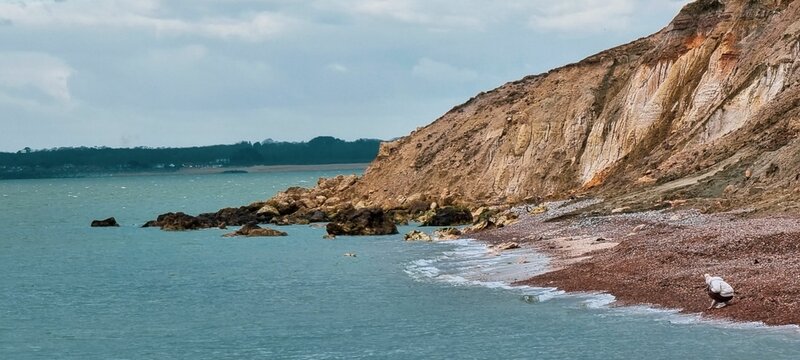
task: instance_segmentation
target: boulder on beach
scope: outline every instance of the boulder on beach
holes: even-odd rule
[[[92,221],[90,226],[93,227],[119,227],[119,225],[114,217],[112,217],[102,220],[94,220]]]
[[[404,235],[404,239],[407,241],[429,241],[427,242],[434,240],[429,235],[421,231],[417,230],[414,230]]]
[[[381,209],[376,207],[357,209],[353,207],[348,207],[338,212],[326,227],[327,233],[333,235],[389,235],[398,233],[397,227],[389,216]]]
[[[439,207],[432,211],[433,213],[423,221],[423,226],[453,226],[471,224],[473,220],[471,212],[466,208],[451,206]]]
[[[238,236],[253,237],[266,237],[285,236],[289,235],[285,232],[267,228],[263,228],[254,223],[250,223],[243,226],[238,230],[234,232],[223,235],[223,237],[234,237]]]

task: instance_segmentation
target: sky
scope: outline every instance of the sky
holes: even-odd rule
[[[0,151],[77,146],[135,147],[191,146],[265,140],[304,141],[323,134],[349,140],[361,138],[392,139],[427,124],[474,95],[528,75],[537,74],[652,33],[666,26],[686,0],[181,0],[0,0]]]

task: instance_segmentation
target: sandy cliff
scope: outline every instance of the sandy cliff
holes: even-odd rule
[[[797,196],[800,144],[796,136],[800,123],[800,1],[774,0],[699,0],[686,6],[667,27],[655,34],[587,58],[581,62],[507,84],[477,96],[456,107],[431,124],[393,142],[383,144],[378,157],[355,186],[354,200],[394,208],[420,198],[447,203],[453,201],[472,204],[514,203],[586,193],[628,195],[639,194],[641,202],[653,198],[714,198],[719,207],[731,207],[760,202],[770,206]]]

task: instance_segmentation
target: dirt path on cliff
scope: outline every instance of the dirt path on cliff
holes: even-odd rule
[[[477,235],[479,239],[489,242],[516,241],[549,254],[556,259],[550,272],[536,276],[519,284],[554,287],[569,291],[603,291],[615,295],[620,305],[643,304],[679,309],[687,313],[701,313],[705,316],[742,321],[760,321],[770,325],[800,324],[800,217],[782,217],[747,219],[734,214],[702,214],[693,210],[657,211],[594,217],[585,216],[559,221],[546,221],[559,215],[523,216],[518,224]],[[710,300],[705,293],[703,273],[712,273],[723,277],[735,287],[736,296],[731,306],[721,309],[707,310]],[[571,243],[576,241],[582,244],[576,253]]]

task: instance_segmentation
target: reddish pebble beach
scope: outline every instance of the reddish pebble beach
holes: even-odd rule
[[[600,216],[562,216],[587,204],[557,205],[540,215],[523,214],[519,222],[511,226],[476,234],[479,239],[493,244],[512,240],[550,255],[553,259],[550,271],[520,282],[526,285],[556,287],[568,291],[596,291],[607,292],[616,296],[618,305],[648,304],[659,307],[678,309],[686,313],[701,313],[705,316],[736,321],[753,321],[773,325],[800,324],[800,218],[787,217],[749,218],[742,213],[704,214],[692,210],[674,211],[658,211]],[[720,309],[706,310],[711,301],[705,291],[704,272],[720,276],[735,287],[736,295],[730,306]]]

